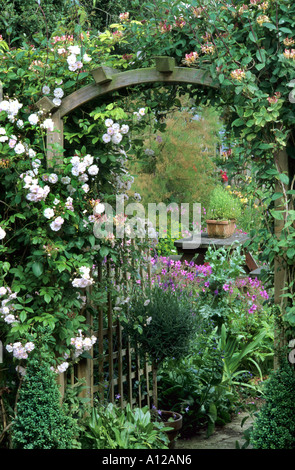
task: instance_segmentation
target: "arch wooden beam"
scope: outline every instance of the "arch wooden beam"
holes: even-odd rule
[[[102,76],[100,80],[95,84],[88,85],[74,92],[70,95],[64,98],[59,109],[60,117],[65,116],[75,109],[92,100],[108,93],[130,86],[160,82],[164,84],[178,84],[183,83],[200,85],[218,88],[206,71],[197,69],[193,69],[185,67],[175,67],[171,73],[167,72],[161,72],[155,68],[134,69],[126,72],[116,72],[111,76],[110,71],[106,77]],[[92,71],[94,76],[96,71]]]
[[[219,88],[219,84],[212,80],[207,71],[200,69],[196,69],[185,67],[175,67],[175,58],[167,57],[155,57],[155,67],[139,69],[134,69],[123,72],[104,66],[97,68],[91,72],[96,83],[85,86],[65,97],[62,101],[61,105],[57,108],[52,101],[45,97],[38,101],[37,106],[47,114],[52,112],[52,119],[54,123],[54,131],[47,131],[47,163],[48,167],[52,167],[54,163],[57,164],[62,163],[63,135],[63,117],[90,101],[106,94],[131,86],[142,84],[158,83],[169,84],[191,84]]]

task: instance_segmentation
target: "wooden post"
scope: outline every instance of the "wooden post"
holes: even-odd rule
[[[274,262],[274,303],[279,307],[282,312],[284,312],[286,304],[286,298],[282,297],[284,287],[286,286],[287,276],[287,267],[282,258],[276,256]],[[274,369],[277,369],[279,365],[278,351],[286,344],[285,333],[283,329],[282,323],[276,315],[275,321],[274,340],[275,351],[274,358]],[[279,173],[285,172],[289,176],[288,159],[287,151],[281,151],[276,162]],[[284,220],[280,220],[274,219],[274,232],[275,236],[279,241],[284,225]],[[283,198],[280,198],[275,201],[275,208],[280,211],[284,211],[284,202]],[[276,192],[282,192],[282,182],[276,182]]]
[[[104,362],[103,333],[103,310],[100,306],[98,313],[98,355],[99,353],[98,362],[98,394],[101,401],[103,401],[104,397]],[[101,288],[102,286],[102,268],[101,263],[98,267],[98,283]]]
[[[108,310],[107,314],[108,324],[108,352],[109,358],[108,356],[109,362],[108,360],[109,368],[109,388],[110,400],[113,404],[114,400],[114,386],[113,377],[114,373],[113,362],[113,329],[112,306],[112,302],[110,290],[111,280],[111,269],[110,262],[108,259],[107,264],[108,287]]]
[[[51,118],[54,124],[54,131],[47,131],[47,168],[55,167],[58,172],[57,166],[62,165],[63,161],[63,147],[64,143],[63,136],[63,120],[60,115],[59,111],[55,112]]]

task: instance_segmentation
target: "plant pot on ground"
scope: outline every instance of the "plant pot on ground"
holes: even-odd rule
[[[209,238],[228,238],[234,234],[236,226],[236,222],[241,213],[241,206],[240,201],[222,186],[217,186],[213,191],[210,198],[210,202],[208,212],[208,219],[206,220],[207,226],[207,231]]]
[[[157,417],[157,421],[163,422],[166,428],[167,428],[166,433],[168,437],[169,441],[169,449],[174,449],[175,445],[176,439],[182,427],[183,418],[181,414],[173,411],[159,410],[153,410]]]

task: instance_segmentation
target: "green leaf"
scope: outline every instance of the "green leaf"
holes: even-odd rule
[[[34,262],[32,265],[32,270],[34,274],[36,277],[40,277],[43,273],[44,269],[43,264],[40,262]]]
[[[282,173],[280,175],[279,173],[279,178],[282,183],[286,185],[290,184],[289,183],[289,178],[286,174]]]

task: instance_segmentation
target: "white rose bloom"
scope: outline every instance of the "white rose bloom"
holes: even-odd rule
[[[62,183],[65,184],[69,184],[71,182],[71,178],[67,176],[66,177],[62,177],[61,180]]]
[[[122,135],[119,133],[115,133],[112,137],[112,139],[111,137],[113,143],[115,144],[119,144],[120,143],[122,139]]]
[[[85,53],[83,56],[83,62],[87,63],[91,61],[92,60],[90,56],[87,56],[89,55]]]
[[[105,211],[105,207],[104,204],[100,203],[98,203],[94,206],[93,211],[93,213],[96,214],[101,214]]]
[[[120,129],[120,125],[118,123],[114,123],[112,127],[113,128],[115,132],[119,132]]]
[[[38,123],[39,119],[38,115],[34,113],[35,114],[31,114],[28,118],[29,123],[32,125],[36,125]]]
[[[44,85],[42,89],[43,94],[47,95],[48,94],[50,93],[50,87],[46,85]]]
[[[108,127],[112,126],[113,124],[113,120],[111,119],[106,119],[105,122],[105,126]]]
[[[54,96],[57,98],[62,98],[64,96],[64,92],[63,92],[62,88],[56,88],[54,91]]]
[[[75,63],[70,65],[69,65],[68,69],[71,71],[76,71],[78,68],[77,63]]]
[[[23,120],[19,119],[16,123],[16,125],[20,128],[22,128],[24,124]]]
[[[54,98],[52,101],[55,106],[60,106],[61,104],[61,99],[59,98]]]
[[[52,119],[50,118],[46,118],[48,119],[45,119],[43,123],[39,126],[46,129],[47,129],[51,131],[53,131],[54,127],[54,123]]]
[[[34,158],[36,156],[36,152],[32,149],[29,149],[28,154],[30,158]]]
[[[114,128],[112,127],[114,126],[110,126],[109,128],[108,126],[107,133],[108,135],[112,136],[115,132]]]
[[[72,66],[73,65],[75,64],[77,59],[76,60],[76,55],[74,54],[72,54],[67,57],[67,61],[68,65]]]
[[[5,316],[4,321],[9,324],[16,322],[16,319],[14,315],[12,314],[8,314],[10,315]]]
[[[8,136],[4,135],[0,136],[0,142],[4,142],[8,140],[9,139]]]
[[[1,287],[0,288],[0,296],[2,296],[6,294],[7,293],[7,289],[3,286]],[[0,229],[1,231],[1,227]]]
[[[127,134],[129,131],[129,126],[125,124],[121,126],[120,132],[123,134]]]
[[[6,133],[6,132],[5,128],[1,127],[0,130],[0,135],[5,135]]]
[[[55,174],[53,173],[49,175],[48,181],[51,183],[55,184],[58,180],[58,176]]]
[[[48,219],[52,218],[54,215],[55,214],[53,209],[51,208],[46,208],[43,213],[44,216]]]
[[[107,134],[104,134],[102,137],[103,142],[105,143],[109,143],[111,140],[111,136]]]
[[[145,114],[145,108],[140,108],[138,111],[138,113],[142,116],[146,115]]]
[[[86,194],[89,190],[89,185],[88,184],[84,184],[82,187],[83,190]]]
[[[69,46],[68,49],[71,54],[75,55],[79,55],[80,53],[80,47],[76,45],[77,46]]]
[[[99,171],[99,167],[98,169],[97,165],[91,165],[88,169],[88,173],[92,176],[97,175]]]
[[[15,153],[20,154],[25,152],[25,147],[20,143],[18,143],[14,148]]]

